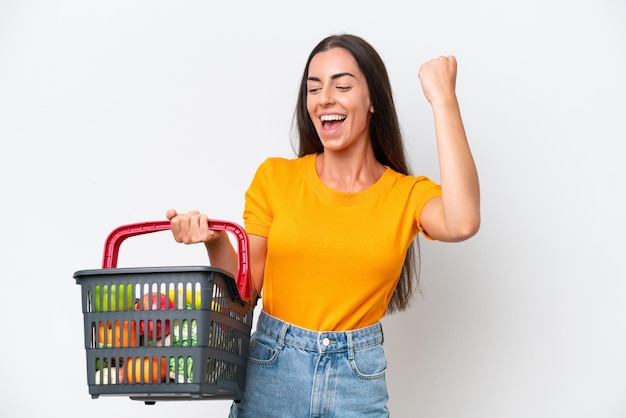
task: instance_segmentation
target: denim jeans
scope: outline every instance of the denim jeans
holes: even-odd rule
[[[246,386],[242,401],[231,406],[230,418],[324,418],[328,417],[345,418],[389,417],[387,406],[388,395],[385,377],[387,363],[383,348],[383,334],[381,323],[355,330],[342,332],[318,332],[297,327],[261,312],[256,329],[251,337],[250,354],[248,362]]]

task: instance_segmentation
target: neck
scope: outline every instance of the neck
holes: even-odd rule
[[[367,152],[360,155],[355,155],[348,157],[339,153],[326,151],[317,155],[316,166],[318,175],[323,183],[334,190],[347,193],[354,193],[362,191],[372,186],[382,175],[386,170],[384,166],[375,159],[373,152]]]

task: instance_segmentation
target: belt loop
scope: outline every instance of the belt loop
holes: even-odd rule
[[[284,347],[285,343],[286,334],[289,328],[289,324],[285,322],[283,322],[282,327],[279,333],[277,344],[277,349],[281,350]]]
[[[346,331],[347,340],[348,348],[348,359],[353,361],[354,357],[354,349],[353,336],[351,331]]]

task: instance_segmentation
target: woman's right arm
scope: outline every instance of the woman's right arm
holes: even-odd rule
[[[236,277],[238,270],[238,256],[231,243],[226,231],[215,231],[208,228],[208,216],[197,211],[193,211],[183,214],[179,214],[173,209],[166,211],[166,216],[170,221],[170,227],[175,240],[180,243],[189,244],[201,243],[205,245],[211,266],[215,266]],[[253,286],[257,293],[261,292],[263,281],[265,261],[267,249],[267,238],[255,235],[248,236],[250,262],[249,271]]]

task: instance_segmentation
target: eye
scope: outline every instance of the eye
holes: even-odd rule
[[[352,88],[349,86],[336,86],[337,90],[342,91],[348,91]]]
[[[320,87],[312,87],[308,88],[308,93],[310,94],[314,94],[318,93],[321,89]]]

